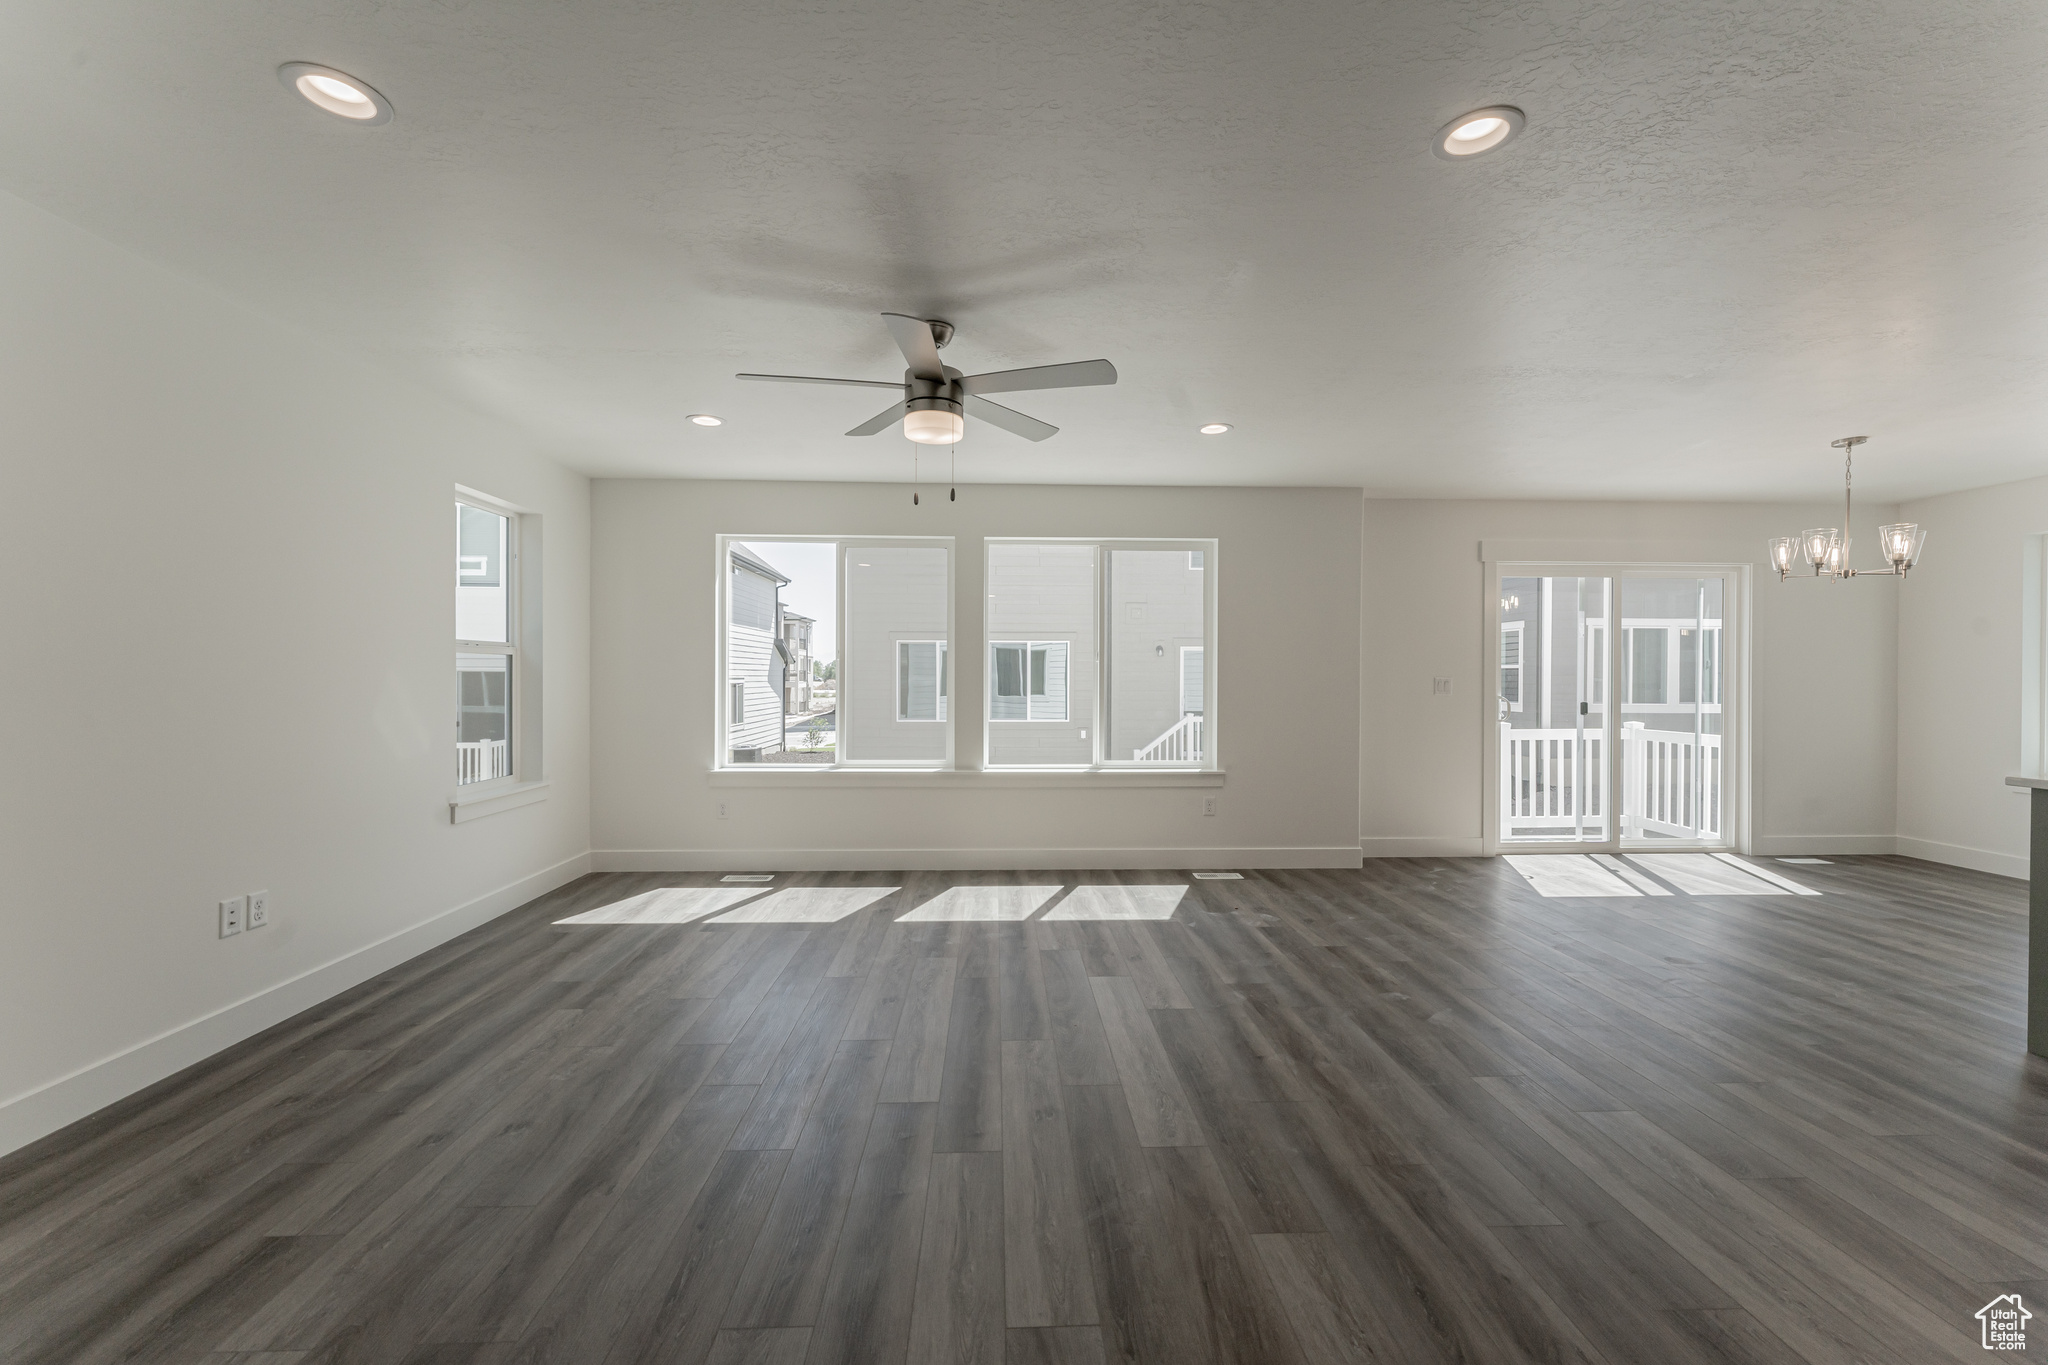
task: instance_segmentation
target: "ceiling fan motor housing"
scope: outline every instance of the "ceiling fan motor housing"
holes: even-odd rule
[[[944,411],[958,414],[963,411],[962,395],[959,383],[960,372],[945,366],[945,379],[922,378],[909,371],[905,372],[906,399],[905,410],[909,412],[922,411]]]

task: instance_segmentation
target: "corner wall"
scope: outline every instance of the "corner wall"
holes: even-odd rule
[[[522,434],[428,394],[20,202],[0,195],[0,389],[7,417],[0,544],[0,746],[6,943],[0,954],[0,1152],[21,1146],[586,870],[588,842],[588,482],[540,456]],[[529,507],[545,516],[546,801],[452,826],[451,495],[459,482]],[[270,927],[219,940],[216,901],[260,888],[273,895]]]
[[[593,496],[594,863],[601,869],[1357,866],[1359,742],[1357,709],[1359,506],[1358,490],[963,485],[957,504],[928,488],[921,507],[898,485],[598,480]],[[716,534],[956,536],[955,685],[962,697],[981,697],[984,536],[1219,538],[1218,717],[1225,786],[1133,788],[1074,777],[1048,788],[997,775],[903,782],[851,774],[810,774],[808,784],[760,785],[776,779],[712,777]],[[958,753],[980,754],[979,707],[956,719]],[[1218,814],[1201,815],[1203,795],[1218,797]]]
[[[2023,567],[2027,538],[2048,531],[2048,477],[1915,500],[1900,507],[1900,518],[1927,526],[1930,537],[1923,562],[1903,586],[1899,663],[1899,852],[2018,878],[2028,876],[2028,809],[2025,791],[2004,786],[2004,777],[2021,772]]]
[[[1846,583],[1779,581],[1761,562],[1767,538],[1840,520],[1840,509],[1814,505],[1365,500],[1362,712],[1365,741],[1361,841],[1368,856],[1476,856],[1482,849],[1483,805],[1494,789],[1483,770],[1484,728],[1496,703],[1485,624],[1483,540],[1528,540],[1582,544],[1586,558],[1754,564],[1751,617],[1751,830],[1757,853],[1884,853],[1893,851],[1898,583],[1888,579]],[[1892,509],[1869,505],[1858,514],[1872,524],[1892,519]],[[1451,696],[1432,695],[1432,677],[1451,678]]]

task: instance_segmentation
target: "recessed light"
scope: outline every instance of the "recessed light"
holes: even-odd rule
[[[701,426],[712,427],[723,425],[723,419],[709,414],[691,414],[687,420]]]
[[[1199,427],[1199,433],[1205,435],[1218,435],[1226,433],[1232,429],[1231,424],[1221,423],[1210,423]]]
[[[290,62],[278,68],[279,78],[286,87],[324,111],[361,126],[375,126],[389,121],[393,115],[391,105],[380,93],[363,81],[333,68],[305,62]]]
[[[1526,120],[1522,111],[1511,106],[1491,106],[1469,112],[1453,120],[1437,132],[1433,148],[1438,157],[1449,160],[1462,160],[1495,149],[1513,138],[1523,129]]]

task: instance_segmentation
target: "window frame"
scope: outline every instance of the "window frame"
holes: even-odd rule
[[[763,765],[731,762],[730,687],[715,686],[712,721],[712,774],[773,772],[777,780],[824,772],[944,772],[956,769],[957,708],[949,704],[945,718],[935,721],[890,718],[891,724],[945,726],[942,760],[843,759],[850,719],[857,707],[848,688],[850,650],[845,630],[848,613],[847,553],[858,546],[946,550],[946,646],[942,688],[949,699],[957,695],[956,661],[958,652],[950,647],[957,639],[958,554],[955,537],[817,534],[763,531],[756,533],[725,532],[713,534],[713,665],[715,682],[731,684],[729,648],[732,602],[731,548],[736,544],[802,543],[834,546],[835,581],[833,619],[836,656],[834,677],[837,744],[831,764]],[[895,699],[897,652],[891,643],[892,709],[901,710]]]
[[[1509,713],[1523,713],[1526,693],[1526,620],[1517,620],[1500,622],[1500,637],[1498,673],[1498,695]],[[1506,676],[1511,670],[1514,674],[1515,684],[1514,697],[1508,698],[1506,690]],[[1515,643],[1515,663],[1507,663],[1507,645],[1511,635]]]
[[[1073,640],[1004,639],[987,641],[990,655],[987,671],[988,701],[985,718],[987,724],[1071,724],[1073,685]],[[994,661],[994,652],[999,649],[1019,649],[1023,654],[1020,676],[1025,715],[1000,717],[993,714],[999,670]],[[1058,717],[1032,714],[1034,698],[1049,698],[1054,694],[1034,692],[1032,675],[1035,657],[1054,648],[1065,651],[1065,664],[1062,670],[1063,686]]]
[[[950,641],[929,639],[904,638],[896,640],[895,695],[895,713],[897,722],[921,724],[944,723],[950,721],[950,696],[948,671],[950,664]],[[906,647],[921,644],[934,645],[936,654],[936,676],[935,717],[913,717],[905,715],[903,651]]]
[[[540,641],[540,592],[527,592],[530,573],[537,577],[540,542],[540,518],[522,507],[458,484],[454,489],[454,503],[506,519],[506,536],[502,570],[506,601],[506,641],[470,640],[451,634],[457,663],[462,655],[491,654],[506,657],[509,693],[506,732],[511,749],[509,771],[502,776],[471,783],[453,782],[454,801],[463,805],[542,781]],[[458,665],[455,696],[455,721],[459,740],[462,705]],[[456,586],[460,588],[465,556],[461,556],[458,530]]]
[[[1090,546],[1094,581],[1093,672],[1086,685],[1094,687],[1089,734],[1091,760],[1084,764],[996,764],[988,755],[995,721],[990,718],[995,687],[993,649],[996,644],[1026,644],[1025,671],[1027,719],[1003,724],[1029,723],[1029,645],[1045,641],[1022,641],[1012,635],[996,636],[990,633],[985,609],[982,622],[981,659],[985,670],[981,770],[993,773],[1206,773],[1223,771],[1218,716],[1220,638],[1219,623],[1220,539],[1199,537],[1121,538],[1036,536],[993,536],[983,538],[982,570],[984,588],[989,578],[992,551],[999,546]],[[1202,554],[1201,574],[1203,599],[1203,759],[1190,763],[1160,763],[1116,758],[1107,752],[1111,682],[1110,651],[1112,632],[1109,556],[1117,551],[1181,551]],[[1077,666],[1070,641],[1067,675],[1067,717],[1073,716]],[[1182,685],[1177,675],[1174,694],[1180,698]],[[1074,724],[1070,721],[1034,723]]]

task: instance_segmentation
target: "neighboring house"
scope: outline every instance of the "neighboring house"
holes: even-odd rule
[[[786,611],[781,614],[781,636],[787,669],[784,691],[784,709],[786,714],[803,715],[812,709],[814,668],[811,650],[811,643],[814,619]]]
[[[730,592],[731,628],[728,635],[728,744],[733,759],[741,761],[779,750],[783,743],[785,688],[790,654],[783,636],[783,614],[778,592],[792,580],[743,547],[735,544],[730,550]]]

